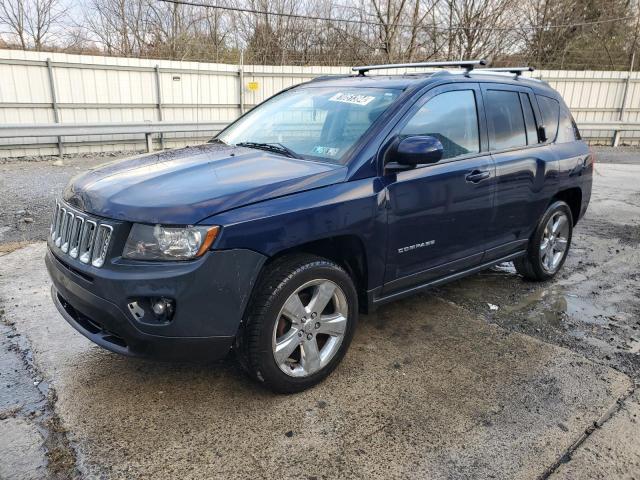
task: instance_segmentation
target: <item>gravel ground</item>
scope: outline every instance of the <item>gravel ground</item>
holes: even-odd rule
[[[87,169],[127,156],[125,153],[99,155],[95,154],[61,158],[55,157],[36,157],[0,163],[0,244],[0,251],[3,244],[45,240],[49,226],[54,199],[61,194],[69,179]],[[4,249],[11,248],[5,244]]]
[[[630,164],[640,164],[640,147],[634,146],[620,147],[612,148],[614,147],[594,146],[592,149],[596,156],[596,162],[603,163]]]

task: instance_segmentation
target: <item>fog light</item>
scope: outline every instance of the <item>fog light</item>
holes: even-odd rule
[[[152,299],[151,304],[153,313],[160,319],[166,320],[170,320],[173,316],[175,309],[175,304],[173,300],[167,298],[161,297],[163,298]]]

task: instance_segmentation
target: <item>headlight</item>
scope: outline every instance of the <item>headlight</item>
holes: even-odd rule
[[[196,258],[204,254],[209,248],[215,239],[219,231],[219,226],[204,226],[170,227],[155,225],[134,224],[132,228],[124,248],[123,257],[132,259],[145,260],[184,260]]]

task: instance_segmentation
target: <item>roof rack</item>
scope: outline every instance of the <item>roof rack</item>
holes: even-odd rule
[[[511,73],[518,77],[524,72],[531,72],[535,70],[534,67],[528,66],[523,67],[493,67],[478,69],[477,72],[500,72]]]
[[[477,60],[447,61],[414,63],[394,64],[384,64],[378,65],[358,66],[352,67],[352,71],[357,71],[359,76],[364,76],[367,71],[374,70],[407,68],[452,67],[462,67],[468,72],[474,69],[475,66],[480,65],[486,65],[486,60],[482,59]]]

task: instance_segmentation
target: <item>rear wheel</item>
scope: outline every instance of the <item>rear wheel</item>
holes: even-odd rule
[[[515,260],[514,264],[518,273],[531,280],[543,281],[552,278],[562,267],[566,259],[571,244],[573,225],[572,211],[564,201],[555,201],[547,210],[541,219],[532,238],[526,255]]]
[[[245,367],[252,376],[276,392],[289,393],[301,391],[318,383],[333,371],[344,355],[350,343],[357,319],[357,295],[351,278],[340,266],[326,259],[309,255],[295,255],[278,260],[266,268],[249,307],[240,351]]]

